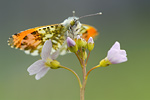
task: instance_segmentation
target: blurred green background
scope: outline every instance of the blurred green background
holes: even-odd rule
[[[128,61],[124,63],[110,66],[105,68],[99,68],[91,72],[89,76],[86,88],[85,95],[85,100],[150,100],[150,63],[149,65],[150,57],[150,1],[148,0],[8,0],[1,0],[0,3],[0,60],[0,100],[79,100],[79,86],[76,77],[70,72],[66,70],[62,69],[55,70],[51,70],[39,81],[35,80],[34,76],[29,76],[26,70],[31,64],[40,58],[39,56],[37,57],[30,56],[19,50],[11,49],[7,44],[7,39],[13,34],[26,29],[38,26],[60,23],[65,19],[70,16],[72,16],[72,11],[75,10],[76,12],[76,16],[80,16],[88,14],[95,13],[102,11],[103,15],[99,16],[95,16],[86,18],[79,20],[83,23],[91,25],[97,28],[100,34],[95,42],[95,47],[90,56],[87,69],[88,70],[99,63],[99,61],[105,57],[108,51],[113,44],[118,40],[121,44],[121,48],[126,50],[128,55]],[[82,76],[81,69],[79,65],[78,61],[74,54],[69,54],[64,56],[60,56],[57,60],[61,62],[61,64],[75,70],[81,78]]]

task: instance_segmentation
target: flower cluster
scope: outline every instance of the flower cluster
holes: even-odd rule
[[[99,66],[104,67],[105,67],[111,64],[116,64],[120,63],[125,62],[127,61],[127,57],[126,57],[127,55],[125,50],[121,50],[120,47],[120,43],[116,41],[115,43],[108,52],[107,57],[105,59],[101,60]],[[80,50],[86,51],[84,49],[89,48],[87,49],[90,51],[92,51],[94,47],[94,42],[92,37],[89,38],[88,42],[87,42],[83,39],[79,37],[81,36],[78,36],[76,42],[69,37],[68,36],[67,41],[68,47],[71,52],[77,52],[77,50],[79,55],[81,51]],[[85,53],[81,54],[84,55],[84,54]],[[79,49],[82,48],[83,48],[83,49]]]
[[[38,80],[44,76],[48,71],[50,69],[54,69],[63,68],[57,60],[54,60],[58,57],[59,53],[59,50],[58,50],[52,54],[51,53],[52,45],[51,40],[47,40],[44,45],[42,49],[41,55],[41,59],[33,63],[27,70],[29,73],[29,75],[33,75],[36,74],[35,78]],[[75,53],[82,67],[86,66],[90,53],[93,50],[94,46],[94,42],[92,37],[89,38],[88,41],[86,41],[78,35],[76,39],[74,39],[74,40],[69,37],[67,37],[67,44],[68,48],[71,52]],[[107,57],[100,61],[99,65],[95,67],[94,68],[94,69],[98,67],[105,67],[111,64],[116,64],[124,62],[128,61],[127,60],[127,55],[125,50],[121,50],[120,48],[120,44],[119,42],[115,42],[115,43],[108,52],[107,55]],[[88,56],[87,55],[86,49],[90,50],[89,51]],[[86,63],[85,61],[86,58]]]
[[[115,42],[115,43],[110,49],[108,52],[106,57],[102,60],[100,62],[98,65],[92,68],[87,72],[86,73],[86,68],[89,56],[91,51],[93,50],[94,46],[94,42],[92,37],[89,38],[88,41],[86,41],[78,35],[76,39],[73,39],[69,37],[67,37],[67,42],[68,50],[76,55],[79,61],[82,68],[83,78],[82,83],[77,73],[71,69],[67,67],[60,65],[60,63],[55,59],[57,58],[59,54],[59,50],[51,54],[52,44],[51,40],[47,40],[44,44],[43,48],[42,49],[41,55],[41,59],[33,63],[27,70],[29,73],[29,75],[33,75],[36,74],[35,77],[36,80],[38,80],[44,76],[48,71],[50,69],[54,69],[63,68],[68,70],[72,72],[77,78],[79,83],[80,89],[80,100],[84,100],[84,96],[85,88],[87,80],[89,74],[92,70],[97,68],[100,67],[105,67],[111,64],[116,64],[124,62],[128,61],[127,60],[127,55],[125,50],[121,50],[120,48],[120,44],[119,42]],[[88,49],[88,53],[87,55],[87,51]]]
[[[79,61],[81,59],[85,60],[87,58],[87,54],[86,49],[89,49],[87,50],[92,51],[94,47],[94,42],[92,37],[89,38],[88,42],[83,39],[78,35],[76,39],[74,40],[69,37],[67,37],[67,41],[68,49],[72,52],[73,52],[79,57],[80,57]]]

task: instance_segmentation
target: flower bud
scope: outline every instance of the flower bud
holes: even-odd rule
[[[83,43],[82,47],[86,49],[87,47],[87,43],[83,38]]]
[[[77,43],[78,48],[81,48],[83,44],[82,45],[82,40],[80,36],[81,35],[78,35],[76,41],[76,45]]]
[[[78,48],[74,40],[73,40],[69,37],[67,37],[67,41],[68,49],[72,52],[77,52],[78,50]]]
[[[86,50],[87,46],[87,42],[78,35],[77,38],[76,43],[79,49],[80,48],[85,48]]]
[[[92,51],[94,47],[94,42],[92,37],[90,37],[87,44],[87,47],[89,51]]]

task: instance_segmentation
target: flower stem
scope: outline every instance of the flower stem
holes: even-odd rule
[[[76,76],[79,83],[80,88],[82,88],[82,85],[79,77],[76,72],[69,68],[64,66],[60,65],[60,68],[62,68],[66,69],[70,71]]]
[[[80,89],[80,100],[84,100],[84,95],[85,89],[81,88]]]
[[[100,67],[100,65],[98,65],[89,70],[87,74],[86,73],[86,69],[85,62],[82,69],[83,71],[83,81],[82,88],[80,88],[80,100],[84,100],[85,86],[86,86],[87,78],[90,72],[94,69]]]
[[[76,52],[75,54],[77,57],[80,63],[81,67],[83,67],[83,65],[80,58]]]
[[[82,60],[83,64],[82,70],[83,74],[83,81],[82,88],[80,88],[80,100],[84,100],[85,88],[87,79],[86,81],[86,69],[85,60]]]
[[[91,51],[89,51],[88,56],[86,60],[85,66],[86,64],[87,66],[87,64]]]
[[[87,78],[90,72],[95,69],[101,66],[99,65],[98,65],[94,67],[89,70],[86,75],[85,79],[87,80]]]

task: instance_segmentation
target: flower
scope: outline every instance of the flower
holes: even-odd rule
[[[69,37],[67,37],[67,41],[68,49],[72,52],[77,52],[78,50],[78,48],[74,40],[73,40]]]
[[[94,42],[92,37],[90,37],[87,44],[87,47],[89,51],[92,51],[94,47]]]
[[[42,47],[41,57],[42,59],[35,62],[29,67],[28,67],[27,71],[29,72],[29,75],[33,75],[36,74],[35,79],[38,80],[44,76],[48,71],[50,69],[55,69],[59,67],[59,62],[53,59],[56,59],[58,57],[59,53],[59,51],[57,51],[50,55],[52,47],[52,45],[51,40],[47,40],[44,44],[43,49]]]
[[[126,58],[127,55],[125,50],[121,50],[120,47],[120,43],[116,41],[115,43],[108,52],[107,55],[107,57],[100,62],[100,65],[104,67],[109,65],[112,64],[116,64],[124,62],[128,61],[127,60],[127,56]]]

